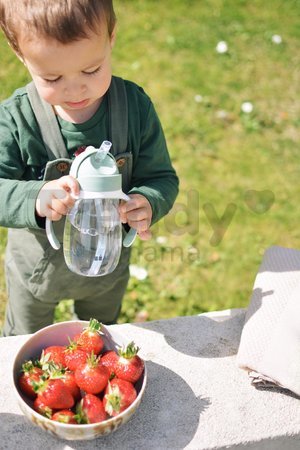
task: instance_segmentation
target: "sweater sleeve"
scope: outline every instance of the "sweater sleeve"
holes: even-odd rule
[[[44,181],[34,180],[24,180],[24,174],[26,169],[25,164],[24,157],[21,152],[18,143],[18,133],[13,118],[3,106],[0,109],[0,226],[16,228],[39,228],[35,214],[35,204],[38,193],[43,185]]]
[[[150,102],[147,116],[144,124],[142,124],[141,135],[141,142],[138,157],[134,163],[132,182],[132,187],[129,193],[136,193],[144,195],[150,203],[152,208],[152,224],[156,222],[169,212],[172,207],[178,193],[178,187],[179,181],[171,162],[161,124],[152,102]]]

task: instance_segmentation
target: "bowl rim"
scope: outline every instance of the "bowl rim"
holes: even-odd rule
[[[32,414],[39,420],[46,421],[46,423],[53,424],[63,429],[78,429],[79,426],[80,429],[87,430],[103,425],[103,427],[119,419],[119,420],[125,417],[134,413],[135,409],[139,404],[141,400],[147,384],[147,371],[146,362],[143,358],[144,364],[144,369],[141,377],[143,377],[139,391],[135,400],[123,411],[116,416],[110,417],[104,421],[87,424],[70,424],[52,420],[34,410],[25,400],[20,393],[20,391],[17,385],[17,362],[22,352],[24,346],[29,342],[31,338],[40,334],[44,334],[50,327],[52,329],[58,326],[69,325],[77,323],[81,325],[90,323],[89,321],[74,320],[70,321],[58,322],[43,328],[32,334],[30,336],[21,346],[14,358],[13,367],[13,387],[18,400],[23,404],[26,409],[28,408],[31,414]],[[110,325],[101,324],[110,336],[111,334],[108,328]],[[126,337],[117,331],[117,334]]]

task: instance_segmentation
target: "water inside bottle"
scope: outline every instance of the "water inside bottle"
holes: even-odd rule
[[[71,270],[81,275],[93,277],[105,275],[112,272],[118,263],[120,257],[122,242],[122,226],[119,218],[118,207],[118,200],[114,199],[80,199],[76,201],[74,206],[66,218],[64,233],[64,254],[66,263]]]

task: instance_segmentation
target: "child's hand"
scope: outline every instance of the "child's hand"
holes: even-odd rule
[[[120,219],[122,223],[127,223],[131,227],[137,230],[138,234],[142,240],[146,240],[150,239],[152,235],[149,229],[151,223],[152,217],[152,209],[150,204],[148,200],[143,195],[137,194],[132,194],[128,196],[131,198],[128,202],[121,202],[119,209]]]
[[[79,185],[76,179],[68,175],[69,176],[64,176],[56,180],[50,181],[43,186],[38,195],[36,202],[36,213],[41,217],[46,217],[54,221],[60,220],[62,216],[67,214],[69,209],[75,204],[75,198],[79,193]]]

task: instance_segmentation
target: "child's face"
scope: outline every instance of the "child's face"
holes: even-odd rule
[[[104,95],[108,89],[111,81],[111,52],[115,37],[114,33],[110,38],[107,31],[99,35],[91,33],[89,39],[83,39],[64,45],[54,40],[43,38],[36,40],[20,40],[20,47],[22,52],[23,60],[29,71],[40,95],[44,100],[53,105],[57,113],[66,120],[78,123],[88,120],[98,108]]]

